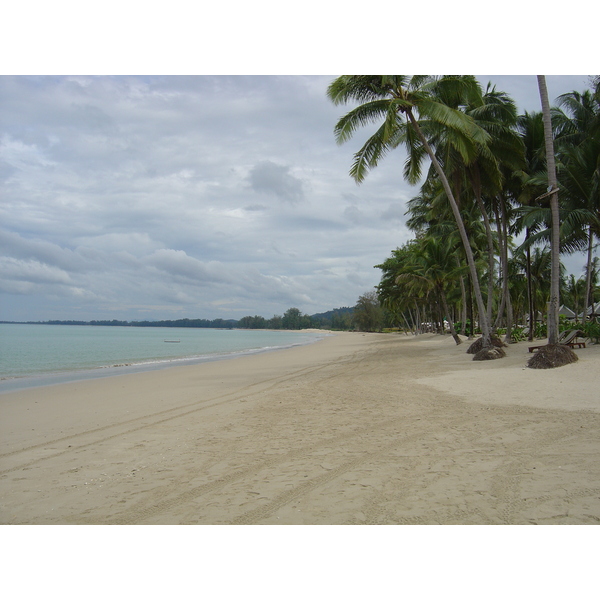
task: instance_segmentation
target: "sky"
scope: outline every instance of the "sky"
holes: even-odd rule
[[[0,76],[0,320],[100,319],[145,320],[184,318],[235,318],[256,314],[269,318],[295,306],[308,315],[356,303],[358,297],[378,284],[381,270],[373,268],[414,235],[405,226],[406,202],[419,191],[402,180],[403,152],[392,153],[358,186],[348,174],[353,154],[370,134],[367,127],[345,145],[337,146],[333,134],[334,123],[350,108],[332,105],[325,92],[335,75],[57,76]],[[539,94],[535,76],[479,76],[484,86],[489,80],[513,96],[520,110],[539,110]],[[587,87],[587,76],[547,76],[550,97]]]
[[[334,106],[325,95],[328,84],[340,73],[364,72],[497,73],[479,77],[512,95],[521,111],[541,109],[535,73],[546,72],[551,101],[562,93],[584,89],[595,59],[593,21],[580,22],[570,35],[569,15],[564,15],[561,52],[539,52],[540,35],[555,23],[551,13],[544,19],[537,7],[513,3],[520,19],[514,19],[510,10],[487,17],[481,5],[467,0],[459,13],[447,4],[433,2],[425,39],[419,28],[402,28],[402,37],[381,32],[382,15],[372,10],[360,15],[339,9],[338,4],[306,1],[300,11],[269,0],[208,6],[173,0],[166,11],[159,6],[107,0],[100,7],[61,0],[51,3],[13,3],[4,10],[7,27],[0,41],[0,320],[143,320],[281,315],[292,306],[309,315],[354,303],[378,284],[381,272],[373,267],[413,236],[405,226],[406,202],[419,191],[402,180],[403,152],[391,153],[358,187],[348,174],[352,158],[372,130],[366,128],[339,147],[332,132],[336,122],[350,107]],[[566,264],[576,274],[583,268],[584,257],[575,257]],[[458,19],[469,35],[447,25]]]

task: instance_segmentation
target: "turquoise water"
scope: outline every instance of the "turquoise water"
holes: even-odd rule
[[[0,324],[0,392],[40,385],[140,371],[227,358],[311,343],[325,336],[324,332],[207,329],[195,328],[123,327],[19,324]]]

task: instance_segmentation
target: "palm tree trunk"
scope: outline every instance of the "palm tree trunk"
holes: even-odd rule
[[[550,204],[552,217],[551,242],[551,287],[550,300],[548,308],[548,345],[554,345],[558,344],[558,331],[560,251],[560,229],[558,199],[558,191],[555,162],[552,128],[549,102],[545,76],[539,75],[537,76],[542,108],[546,156],[549,190],[555,192],[550,195]]]
[[[467,308],[467,297],[464,280],[463,276],[460,277],[461,299],[461,335],[466,335]]]
[[[496,224],[498,237],[499,254],[500,264],[499,275],[502,282],[502,290],[499,307],[497,311],[496,319],[493,323],[492,329],[495,335],[497,329],[501,324],[503,318],[506,305],[505,281],[504,264],[504,242],[501,217],[498,211],[498,205],[495,209]],[[499,205],[503,204],[501,198],[499,204]]]
[[[407,109],[407,114],[415,131],[429,156],[442,184],[451,206],[457,225],[465,251],[469,268],[473,282],[475,297],[479,314],[480,325],[482,332],[483,348],[492,348],[490,327],[487,318],[486,307],[483,300],[473,253],[468,238],[462,218],[456,201],[453,195],[447,179],[441,167],[420,128],[411,110]]]
[[[416,314],[417,320],[417,333],[420,334],[422,333],[422,328],[421,323],[422,321],[420,313],[420,310],[417,302],[415,301]]]
[[[402,317],[406,326],[406,335],[408,335],[408,331],[411,330],[411,327],[408,321],[404,312],[402,312]],[[410,310],[409,313],[410,315]]]
[[[586,323],[587,311],[591,303],[591,285],[592,265],[593,243],[593,233],[592,228],[593,227],[589,226],[588,235],[588,249],[587,254],[586,277],[586,284],[585,303],[583,312],[582,323]]]
[[[501,221],[501,226],[502,230],[500,238],[502,240],[501,247],[501,257],[503,280],[503,296],[505,300],[506,308],[506,330],[505,343],[511,343],[512,339],[513,316],[513,308],[510,295],[508,267],[508,222],[506,211],[506,205],[501,197],[500,199]]]
[[[457,345],[460,345],[462,342],[458,336],[455,329],[454,323],[451,316],[450,312],[448,308],[447,299],[443,289],[440,285],[439,287],[439,291],[443,305],[443,309],[446,315],[448,321],[451,334],[453,338]]]
[[[534,303],[532,286],[531,265],[531,254],[530,247],[527,245],[526,254],[526,266],[527,288],[528,294],[529,316],[529,329],[528,340],[533,342],[535,331],[535,324],[533,323],[534,315]],[[525,239],[528,240],[530,236],[529,227],[526,230],[526,235]]]
[[[469,339],[474,339],[474,333],[475,329],[474,325],[475,321],[474,315],[472,293],[471,276],[469,275],[467,279],[468,287],[467,285],[468,308],[469,315],[468,319],[470,323],[469,336],[468,334]]]
[[[493,292],[494,290],[494,266],[495,262],[494,257],[495,254],[493,236],[489,217],[481,196],[481,185],[479,179],[479,175],[477,171],[473,170],[470,178],[476,201],[483,218],[487,241],[488,249],[488,293],[486,314],[489,323],[492,323]]]

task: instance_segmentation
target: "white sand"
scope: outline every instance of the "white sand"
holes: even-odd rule
[[[579,362],[553,370],[527,370],[527,342],[509,346],[506,359],[476,364],[450,337],[344,333],[307,346],[220,362],[0,394],[0,524],[598,524],[600,515],[600,345],[578,350]]]

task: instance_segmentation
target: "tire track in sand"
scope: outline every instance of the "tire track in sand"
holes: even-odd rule
[[[35,465],[40,462],[73,452],[145,429],[151,428],[169,421],[181,418],[221,405],[239,401],[240,395],[245,398],[266,392],[286,382],[326,369],[330,364],[326,364],[315,367],[308,367],[295,372],[291,375],[281,376],[251,384],[206,401],[201,400],[177,407],[96,428],[91,429],[78,433],[53,439],[0,454],[0,460],[35,450],[44,449],[49,446],[76,440],[86,436],[93,435],[120,428],[144,421],[145,422],[135,427],[93,440],[89,442],[72,445],[66,449],[39,457],[12,467],[0,470],[0,476]],[[198,402],[203,402],[202,406],[197,406]],[[252,391],[256,387],[260,388]]]

